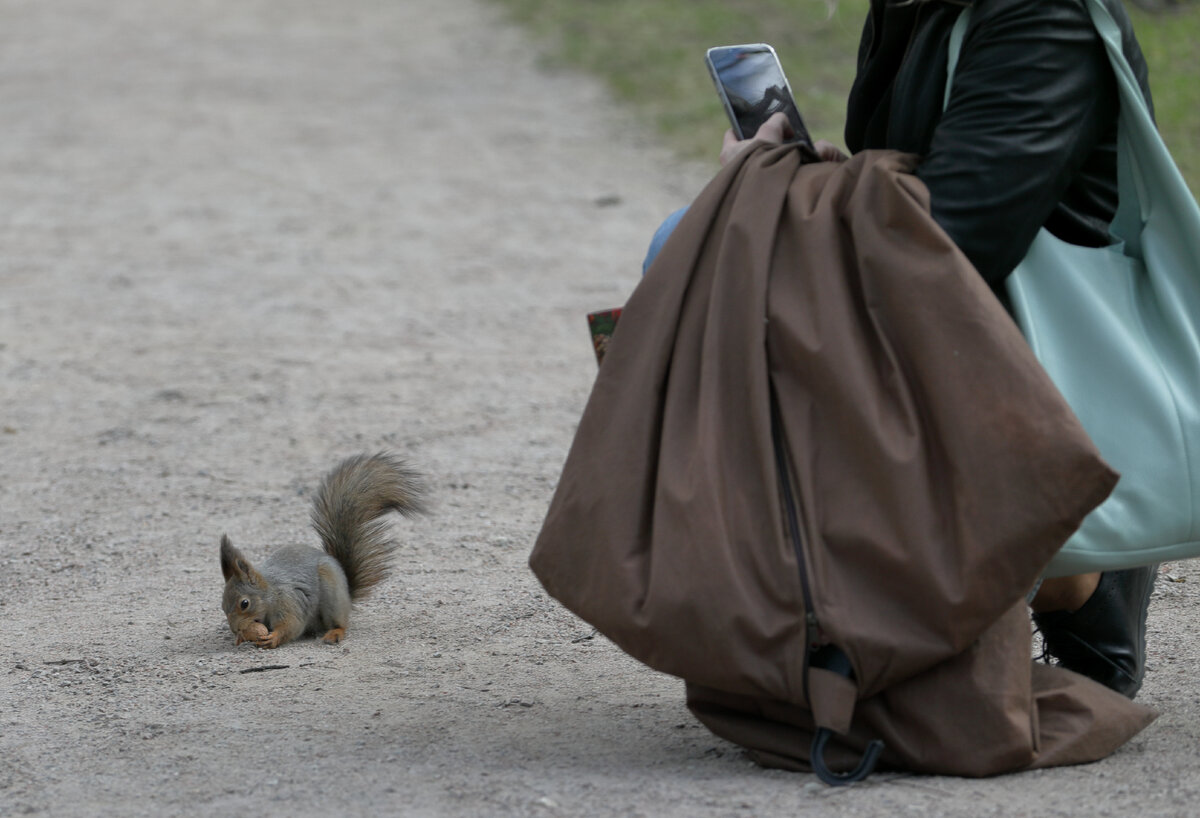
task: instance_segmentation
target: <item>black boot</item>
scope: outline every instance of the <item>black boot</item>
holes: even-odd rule
[[[1073,613],[1063,611],[1034,614],[1033,619],[1043,638],[1047,653],[1057,659],[1059,665],[1088,677],[1132,699],[1140,688],[1144,674],[1146,621],[1149,600],[1158,569],[1156,565],[1126,570],[1104,572],[1094,593],[1082,607]]]

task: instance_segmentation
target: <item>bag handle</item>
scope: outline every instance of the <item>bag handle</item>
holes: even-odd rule
[[[943,103],[943,112],[949,106],[952,86],[961,52],[962,45],[972,14],[973,6],[967,5],[962,9],[951,30],[949,45],[947,65],[947,72]]]
[[[873,772],[885,747],[883,740],[876,739],[869,741],[856,767],[847,772],[835,772],[827,764],[825,756],[829,741],[836,734],[848,734],[857,698],[857,689],[853,668],[849,658],[841,649],[833,645],[824,645],[809,656],[808,677],[809,705],[816,727],[810,750],[810,766],[821,781],[830,786],[842,786],[862,781]]]
[[[1149,157],[1157,153],[1167,154],[1135,75],[1123,52],[1121,30],[1101,0],[1087,0],[1088,9],[1095,27],[1104,43],[1117,81],[1120,106],[1118,137],[1118,208],[1112,224],[1112,233],[1125,241],[1130,254],[1141,257],[1141,233],[1153,204],[1151,200],[1159,186],[1150,183],[1140,157]]]

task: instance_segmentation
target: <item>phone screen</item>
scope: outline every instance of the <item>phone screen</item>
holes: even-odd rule
[[[797,108],[775,52],[771,46],[763,44],[714,47],[708,50],[707,61],[737,136],[742,139],[753,137],[762,123],[776,112],[781,111],[787,115],[795,134],[795,140],[811,144],[811,139]]]

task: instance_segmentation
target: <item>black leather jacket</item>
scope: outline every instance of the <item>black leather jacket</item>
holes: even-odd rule
[[[962,48],[949,107],[942,113],[949,34],[963,4],[937,0],[900,5],[885,0],[873,0],[860,47],[857,76],[849,99],[845,137],[849,149],[889,148],[921,155],[917,174],[930,190],[933,216],[997,292],[1043,225],[1065,241],[1097,247],[1107,243],[1107,229],[1116,209],[1116,123],[1119,104],[1112,69],[1082,0],[976,0]],[[1146,65],[1121,0],[1104,0],[1123,29],[1124,51],[1149,101]]]

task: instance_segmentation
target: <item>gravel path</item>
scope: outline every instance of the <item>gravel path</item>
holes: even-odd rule
[[[882,775],[847,791],[828,790],[806,776],[763,771],[697,725],[683,708],[681,683],[641,668],[548,600],[525,564],[595,370],[583,314],[621,303],[637,281],[642,251],[657,220],[696,192],[711,169],[676,163],[589,79],[539,67],[534,49],[489,6],[471,0],[159,2],[152,0],[0,0],[0,622],[0,815],[644,815],[648,816],[809,815],[1191,816],[1200,793],[1200,693],[1196,690],[1199,571],[1173,565],[1151,608],[1151,673],[1142,695],[1163,717],[1116,756],[1098,765],[979,781]],[[217,538],[226,532],[253,558],[284,542],[316,542],[307,522],[309,497],[322,473],[346,454],[396,450],[430,476],[434,514],[395,525],[401,544],[396,574],[356,611],[347,641],[335,648],[304,640],[271,653],[234,644],[221,616]]]

